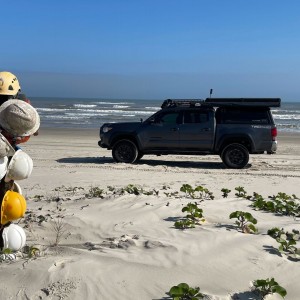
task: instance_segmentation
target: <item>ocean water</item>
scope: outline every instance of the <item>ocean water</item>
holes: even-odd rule
[[[115,100],[70,98],[58,98],[32,97],[30,99],[32,104],[37,110],[41,118],[41,127],[72,128],[99,128],[103,123],[110,122],[128,122],[144,120],[160,109],[163,100],[141,100],[119,99]],[[296,132],[300,133],[300,102],[286,102],[282,101],[281,107],[271,109],[274,119],[279,131],[290,132]]]

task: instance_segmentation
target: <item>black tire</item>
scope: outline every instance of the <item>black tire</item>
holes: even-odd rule
[[[144,154],[139,152],[137,156],[136,161],[139,161],[144,155]]]
[[[248,164],[249,160],[249,153],[248,149],[244,146],[240,144],[236,143],[234,143],[226,146],[223,150],[221,154],[221,158],[224,164],[229,168],[235,169],[239,169],[243,168]]]
[[[112,154],[113,158],[116,162],[127,163],[134,163],[137,158],[138,154],[138,150],[136,146],[132,141],[128,140],[120,140],[113,146],[112,150]]]

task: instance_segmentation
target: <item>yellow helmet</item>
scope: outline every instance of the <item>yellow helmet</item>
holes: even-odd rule
[[[13,74],[9,72],[0,72],[0,95],[15,95],[19,92],[21,88],[18,80],[16,76]]]
[[[3,199],[1,207],[1,224],[4,225],[11,221],[18,219],[24,216],[26,209],[26,201],[24,197],[20,194],[17,192],[11,191],[7,191],[4,196]]]

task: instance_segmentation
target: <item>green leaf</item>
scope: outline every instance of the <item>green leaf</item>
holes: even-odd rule
[[[269,284],[272,286],[275,285],[279,285],[278,284],[273,277],[269,280]],[[267,281],[268,281],[268,280],[267,279]]]
[[[181,283],[176,286],[183,288],[188,289],[189,289],[189,285],[186,283]]]
[[[259,280],[255,280],[253,283],[254,287],[256,287],[256,288],[265,286],[266,282],[266,280],[261,279]]]
[[[182,212],[190,211],[188,207],[186,206],[182,208]]]
[[[236,211],[234,212],[232,212],[229,216],[230,219],[235,218],[236,218],[240,215],[238,213],[240,212]]]
[[[195,191],[199,191],[200,192],[204,191],[204,188],[201,186],[197,186],[195,189]]]
[[[285,290],[283,287],[282,287],[278,285],[274,285],[276,286],[273,286],[272,291],[273,293],[277,293],[284,298],[287,294],[286,288]]]
[[[294,241],[293,239],[289,241],[288,244],[291,245],[296,245],[297,244],[295,240]]]
[[[170,296],[174,297],[178,296],[182,296],[183,295],[183,291],[181,287],[177,286],[173,286],[170,290],[169,292]]]
[[[5,249],[1,252],[4,254],[11,254],[12,252],[12,250],[8,248]]]
[[[249,224],[247,225],[249,229],[253,231],[254,233],[257,232],[257,228],[252,224]]]

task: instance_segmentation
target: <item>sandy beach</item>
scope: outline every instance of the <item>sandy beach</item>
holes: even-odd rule
[[[260,299],[251,292],[251,281],[274,277],[287,291],[286,299],[297,300],[300,294],[299,278],[300,274],[299,261],[279,252],[277,242],[267,234],[268,229],[275,227],[283,228],[287,231],[294,229],[300,230],[299,219],[252,209],[250,200],[235,196],[235,187],[244,187],[249,196],[256,192],[267,198],[280,192],[300,197],[300,134],[279,133],[278,150],[274,155],[251,155],[249,166],[241,170],[226,169],[218,156],[185,156],[179,155],[157,156],[144,156],[138,163],[131,165],[114,163],[110,152],[97,146],[99,130],[41,129],[39,136],[33,137],[20,147],[33,158],[34,168],[30,178],[19,182],[27,202],[27,214],[19,222],[26,232],[28,246],[38,249],[32,257],[19,253],[16,261],[0,263],[0,299],[99,299],[103,300],[124,299],[132,300],[169,299],[167,293],[173,286],[185,281],[192,287],[200,287],[200,291],[207,295],[207,299],[219,300],[240,299]],[[205,221],[194,228],[182,230],[174,228],[174,222],[185,215],[181,210],[187,203],[196,201],[202,209]],[[237,210],[250,212],[257,220],[258,234],[246,234],[237,229],[233,219],[229,219],[229,214]],[[214,200],[192,199],[180,190],[183,184],[204,187],[214,194]],[[57,246],[53,246],[57,237],[57,231],[54,227],[62,221],[63,229]],[[125,191],[129,184],[139,188],[139,195]],[[227,199],[222,196],[221,188],[231,189]],[[278,295],[266,299],[281,299]]]

